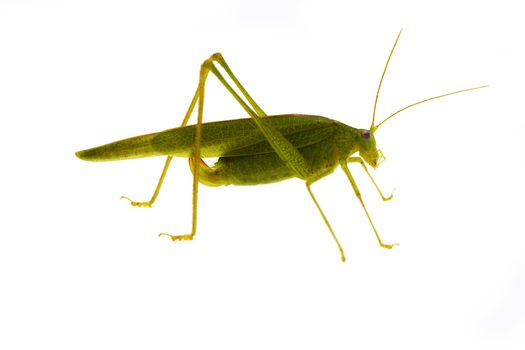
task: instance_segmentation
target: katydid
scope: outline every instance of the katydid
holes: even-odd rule
[[[339,249],[342,261],[345,261],[345,254],[328,220],[311,189],[311,184],[332,173],[339,165],[346,175],[367,217],[381,247],[391,249],[395,244],[383,243],[367,210],[358,187],[347,163],[359,163],[369,177],[383,201],[389,201],[393,195],[385,196],[372,177],[366,164],[375,169],[385,158],[376,146],[375,133],[379,127],[399,112],[427,101],[485,87],[481,86],[456,91],[433,97],[413,103],[392,114],[379,123],[375,124],[376,108],[382,83],[389,63],[402,31],[400,31],[391,50],[380,80],[375,99],[371,126],[367,129],[360,129],[348,126],[338,121],[319,116],[298,114],[267,115],[253,99],[236,77],[220,53],[212,54],[201,66],[198,86],[180,127],[159,132],[138,136],[77,152],[78,158],[89,161],[106,161],[132,159],[155,156],[168,156],[152,198],[145,202],[137,202],[125,197],[135,207],[151,207],[158,195],[170,163],[173,157],[188,157],[193,177],[192,226],[191,233],[183,235],[159,234],[170,237],[173,241],[194,239],[197,228],[198,183],[210,186],[268,184],[296,177],[305,181],[306,187],[312,199]],[[210,72],[216,77],[248,114],[250,118],[203,123],[203,113],[206,80]],[[197,124],[187,126],[189,118],[197,105]],[[219,65],[241,93],[244,100],[219,71]],[[211,168],[201,158],[218,157],[218,161]]]

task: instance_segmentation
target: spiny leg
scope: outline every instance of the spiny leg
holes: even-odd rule
[[[151,207],[155,201],[159,193],[163,183],[166,174],[170,164],[173,157],[171,156],[167,156],[164,167],[163,169],[155,190],[150,200],[145,202],[137,202],[132,200],[126,196],[121,196],[121,199],[126,199],[130,202],[132,206],[137,207]],[[181,125],[181,127],[186,126],[197,101],[198,95],[198,90],[197,90],[192,100]]]
[[[217,68],[212,62],[221,57],[223,63],[226,64],[221,54],[217,53],[208,58],[208,68],[216,77],[230,93],[246,112],[253,118],[261,117],[265,117],[266,115],[255,102],[244,88],[233,74],[227,65],[228,69],[225,69],[231,79],[232,79],[243,95],[249,102],[253,109],[247,104],[226,80]]]
[[[371,181],[376,189],[380,195],[383,201],[387,201],[393,198],[393,190],[390,196],[386,197],[385,197],[377,184],[371,175],[364,161],[361,157],[352,157],[347,160],[349,162],[355,162],[360,163],[363,168]]]
[[[278,155],[294,173],[295,176],[302,179],[307,179],[310,175],[308,166],[304,158],[294,145],[270,124],[264,121],[266,115],[255,102],[236,78],[233,74],[220,54],[218,53],[213,55],[205,62],[208,70],[212,72],[223,85],[250,116],[272,147]],[[212,62],[217,61],[222,64],[224,68],[240,90],[256,111],[252,110],[240,96],[234,91],[232,87],[224,78]]]
[[[332,236],[336,243],[341,254],[341,259],[344,263],[346,259],[346,258],[342,247],[339,242],[336,235],[331,226],[323,211],[320,206],[313,193],[310,186],[315,182],[324,176],[318,176],[318,177],[306,181],[306,186],[309,193],[314,202],[322,217]]]
[[[215,53],[209,58],[211,59],[219,64],[223,68],[234,83],[248,101],[251,106],[259,117],[267,116],[266,114],[259,106],[250,95],[244,87],[233,73],[226,62],[221,53]],[[214,71],[214,73],[217,77],[224,85],[228,85],[222,76],[218,71]]]
[[[279,156],[293,171],[298,178],[307,179],[309,175],[309,168],[304,158],[296,148],[277,130],[271,125],[263,120],[266,115],[240,83],[222,57],[221,53],[216,53],[209,58],[205,63],[208,70],[212,72],[223,85],[241,106],[250,116],[275,151]],[[216,60],[225,70],[241,92],[255,110],[250,107],[224,78],[220,72],[214,64]]]
[[[391,249],[392,249],[394,245],[399,245],[397,244],[385,244],[382,242],[380,237],[370,216],[362,199],[361,194],[357,185],[346,163],[341,163],[341,167],[347,176],[354,190],[356,196],[359,200],[361,204],[362,208],[363,208],[370,223],[376,236],[380,246],[384,248]]]
[[[202,129],[202,125],[204,102],[204,89],[206,80],[209,72],[209,68],[212,63],[208,58],[201,66],[198,87],[193,100],[189,108],[183,123],[187,123],[192,112],[195,106],[195,102],[198,102],[197,124],[195,129],[194,150],[192,156],[196,159],[200,159],[200,152]],[[200,173],[198,170],[199,163],[194,161],[193,178],[192,209],[192,229],[190,234],[182,235],[173,235],[166,233],[160,233],[159,236],[169,236],[173,241],[184,240],[193,240],[196,233],[197,227],[198,194],[199,177]]]
[[[214,54],[201,65],[199,84],[194,98],[187,113],[184,123],[186,123],[195,106],[195,102],[198,102],[198,118],[195,130],[195,136],[194,151],[191,158],[201,160],[200,155],[200,149],[202,129],[202,125],[204,102],[204,93],[205,83],[209,73],[211,71],[246,111],[252,118],[257,118],[267,116],[251,97],[233,74],[220,54]],[[196,232],[197,222],[198,196],[198,189],[200,172],[199,170],[200,162],[193,160],[193,173],[194,177],[193,186],[192,217],[192,230],[190,234],[184,235],[173,235],[164,233],[159,234],[159,236],[169,236],[173,241],[180,240],[192,240]],[[251,109],[224,79],[212,62],[218,60],[228,74],[232,79],[248,101],[257,109],[257,113]]]
[[[223,85],[233,96],[237,100],[250,116],[255,115],[259,117],[266,117],[266,114],[254,100],[237,78],[227,64],[223,57],[221,53],[215,53],[211,55],[207,61],[209,62],[209,69]],[[252,108],[249,107],[233,89],[233,88],[226,80],[213,64],[213,62],[217,62],[226,72],[230,78],[248,101]],[[190,168],[192,163],[192,158],[190,158]],[[200,158],[201,163],[205,162]]]
[[[194,99],[188,111],[186,122],[193,109],[197,100],[198,104],[198,118],[195,129],[194,150],[191,157],[195,159],[201,159],[200,154],[204,100],[204,90],[206,80],[210,71],[214,74],[235,99],[250,116],[267,139],[277,153],[296,174],[297,177],[306,178],[309,173],[306,162],[297,149],[280,133],[270,125],[263,121],[266,115],[254,101],[238,81],[224,61],[222,59],[223,67],[227,72],[246,98],[257,109],[257,113],[249,107],[246,103],[233,89],[226,81],[212,62],[223,57],[218,54],[214,54],[201,65],[199,83]],[[192,240],[196,232],[197,220],[198,193],[199,177],[200,173],[199,168],[200,162],[195,160],[193,172],[194,177],[193,186],[192,217],[192,230],[190,234],[184,235],[173,235],[162,232],[159,236],[167,235],[174,241],[179,240]]]

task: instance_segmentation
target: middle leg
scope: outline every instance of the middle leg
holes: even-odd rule
[[[341,259],[343,263],[347,260],[346,259],[343,248],[342,247],[338,240],[338,239],[327,218],[315,197],[311,189],[311,185],[315,182],[325,176],[321,175],[306,181],[306,186],[308,191],[318,210],[322,217],[332,236],[336,243],[341,255]]]

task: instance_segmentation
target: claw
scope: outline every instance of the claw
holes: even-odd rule
[[[388,201],[392,199],[395,191],[395,189],[393,189],[391,195],[387,197],[383,197],[383,199],[382,197],[383,201]]]
[[[125,196],[121,196],[120,199],[124,199],[128,200],[133,207],[146,207],[151,208],[151,203],[150,201],[146,202],[136,202]]]
[[[399,246],[400,245],[396,243],[392,244],[388,244],[380,243],[380,246],[387,249],[391,249],[395,246]]]
[[[173,235],[165,233],[161,233],[157,236],[161,237],[162,236],[166,236],[170,237],[172,241],[178,241],[193,240],[194,235],[193,234],[181,235]]]

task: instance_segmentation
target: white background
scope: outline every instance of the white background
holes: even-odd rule
[[[1,175],[0,190],[0,349],[17,349],[521,349],[525,348],[524,157],[525,118],[522,105],[524,80],[523,11],[511,1],[465,1],[413,2],[287,1],[48,1],[0,0],[0,61]],[[190,227],[191,178],[186,159],[175,159],[154,209],[131,208],[119,195],[145,201],[151,194],[165,160],[159,158],[107,163],[89,163],[78,160],[73,152],[118,139],[178,126],[196,87],[199,64],[214,51],[221,51],[241,80],[267,113],[304,113],[324,115],[358,127],[369,127],[377,81],[399,28],[405,28],[384,83],[378,114],[379,119],[414,101],[449,91],[489,83],[490,88],[424,104],[401,114],[379,130],[375,138],[388,160],[373,173],[385,192],[396,189],[394,200],[384,204],[358,166],[351,166],[384,242],[401,243],[392,252],[380,248],[344,174],[339,170],[313,187],[347,253],[348,261],[342,264],[336,247],[300,180],[292,180],[269,186],[200,188],[199,232],[193,242],[174,243],[157,237],[157,232],[187,233]],[[212,78],[208,84],[205,117],[208,121],[244,117],[243,112]]]

